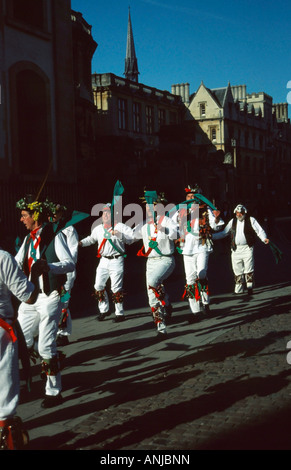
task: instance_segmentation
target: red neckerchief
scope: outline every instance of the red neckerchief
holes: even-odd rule
[[[31,266],[33,262],[35,260],[32,255],[32,251],[36,251],[36,250],[40,243],[41,239],[41,237],[40,236],[36,237],[37,232],[40,230],[41,226],[40,226],[30,232],[30,236],[29,239],[31,239],[31,243],[30,256],[28,259],[28,265],[29,273],[31,270]],[[34,245],[33,243],[36,239],[36,243]]]

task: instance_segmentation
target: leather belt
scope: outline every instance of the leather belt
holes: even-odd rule
[[[109,259],[115,259],[120,257],[121,256],[123,255],[117,255],[105,256],[103,255],[104,258]]]

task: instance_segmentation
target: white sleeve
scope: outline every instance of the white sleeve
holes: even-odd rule
[[[260,238],[263,243],[267,237],[266,233],[260,225],[255,218],[251,217],[250,218],[251,224],[258,237]]]
[[[24,260],[25,252],[25,243],[26,237],[25,239],[16,255],[15,254],[15,259],[19,267],[22,269]]]
[[[2,253],[1,256],[0,271],[0,275],[1,279],[8,289],[18,300],[22,302],[26,302],[30,297],[35,288],[34,284],[29,281],[25,275],[21,270],[18,265],[15,259],[8,253]]]
[[[162,222],[162,226],[164,225],[169,230],[168,235],[169,239],[174,240],[178,239],[179,237],[179,229],[178,224],[172,219],[167,217],[166,216]]]
[[[224,225],[224,221],[220,218],[218,222],[216,224],[215,219],[215,217],[211,209],[208,209],[209,221],[210,227],[215,231],[220,229]]]
[[[233,219],[231,219],[226,226],[223,231],[213,233],[212,236],[213,240],[216,240],[224,238],[229,235],[229,233],[231,229],[233,221]]]
[[[48,263],[48,265],[52,273],[57,274],[65,274],[69,272],[73,272],[75,269],[75,264],[72,258],[63,234],[59,233],[54,240],[54,245],[56,254],[59,260],[58,262]]]
[[[134,240],[135,242],[134,236],[134,232],[132,228],[123,223],[117,223],[114,229],[115,230],[121,234],[122,234],[122,241],[123,241],[128,244],[131,244]],[[118,238],[119,238],[118,234],[117,237]]]
[[[72,225],[64,230],[65,236],[66,236],[67,244],[73,260],[76,264],[77,261],[78,253],[78,243],[79,239],[78,234],[76,230]]]
[[[98,226],[92,230],[92,231],[90,235],[81,240],[81,242],[83,247],[87,247],[94,244],[98,242],[97,230]]]
[[[143,228],[145,224],[145,222],[142,222],[136,226],[133,230],[133,241],[135,241],[143,239]]]

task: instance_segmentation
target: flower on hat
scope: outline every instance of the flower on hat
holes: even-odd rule
[[[185,188],[185,192],[188,193],[201,193],[202,191],[198,184],[194,184],[196,185],[189,185]]]
[[[28,201],[26,197],[25,197],[21,199],[16,203],[16,208],[20,210],[27,210],[32,212],[33,214],[32,216],[35,221],[39,220],[38,219],[40,214],[43,213],[47,212],[47,204],[44,202],[37,201],[29,202]]]

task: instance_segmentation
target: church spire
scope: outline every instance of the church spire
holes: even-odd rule
[[[139,72],[138,71],[137,58],[136,58],[134,42],[133,35],[131,20],[130,11],[130,7],[129,9],[128,19],[127,40],[126,54],[125,63],[125,70],[124,74],[126,78],[133,81],[138,82],[138,76]]]

